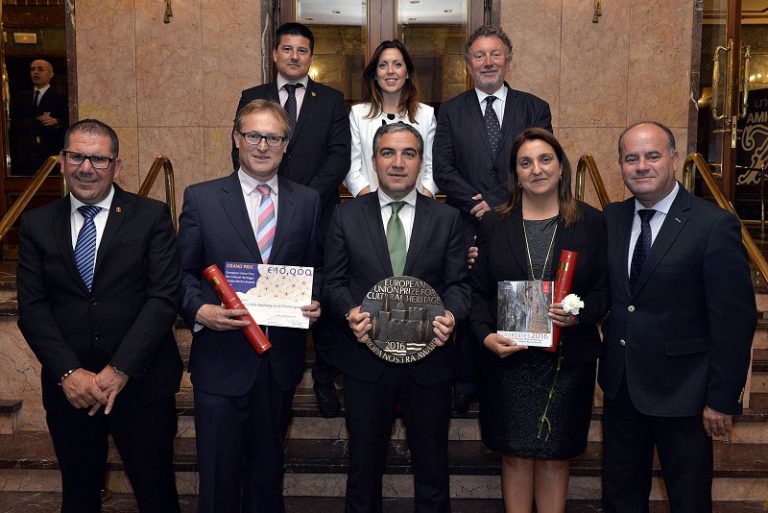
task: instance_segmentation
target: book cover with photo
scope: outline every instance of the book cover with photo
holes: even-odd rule
[[[498,282],[498,300],[497,333],[507,338],[514,340],[517,344],[536,347],[552,347],[552,338],[553,324],[548,315],[549,308],[553,301],[553,282],[549,281],[527,280],[529,281],[504,281]]]

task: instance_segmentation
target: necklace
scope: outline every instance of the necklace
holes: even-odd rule
[[[536,281],[542,281],[547,269],[547,265],[553,245],[554,241],[557,231],[558,226],[556,223],[544,262],[542,268],[541,277],[537,280],[534,275],[534,271],[532,263],[531,254],[528,241],[527,231],[525,225],[525,220],[522,221],[528,261],[530,269],[531,277]]]

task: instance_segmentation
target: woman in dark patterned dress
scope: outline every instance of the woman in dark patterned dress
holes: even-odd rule
[[[485,214],[478,237],[478,254],[472,270],[473,296],[471,327],[475,339],[483,344],[480,360],[480,414],[483,443],[489,448],[502,454],[502,489],[507,513],[531,512],[534,499],[538,513],[562,513],[565,509],[569,475],[569,460],[585,451],[591,414],[596,362],[601,340],[596,326],[606,313],[608,297],[605,229],[602,213],[574,199],[571,192],[571,167],[561,145],[549,131],[529,128],[518,136],[512,149],[508,201],[500,208]],[[519,345],[515,340],[498,335],[498,283],[502,281],[554,280],[562,249],[579,252],[572,289],[585,303],[577,315],[567,314],[560,303],[552,304],[547,315],[562,329],[557,353]]]

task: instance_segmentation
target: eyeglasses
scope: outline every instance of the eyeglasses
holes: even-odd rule
[[[287,138],[282,136],[274,135],[263,135],[255,131],[251,132],[245,132],[237,131],[245,140],[248,144],[253,145],[259,145],[264,139],[269,147],[277,147],[281,145]]]
[[[99,169],[101,170],[109,168],[110,166],[115,160],[114,158],[97,155],[86,155],[81,153],[62,150],[63,155],[64,154],[66,163],[77,166],[82,165],[86,159],[89,161],[91,166],[95,169]]]

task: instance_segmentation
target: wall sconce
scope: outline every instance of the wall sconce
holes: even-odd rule
[[[317,81],[319,74],[317,67],[313,65],[314,66],[311,66],[308,72],[308,76],[314,81]]]
[[[599,17],[603,16],[602,15],[602,0],[594,0],[594,10],[592,22],[595,23],[599,23]]]
[[[171,3],[171,0],[165,0],[166,5],[165,9],[164,20],[163,20],[165,24],[169,24],[171,22],[171,18],[173,15]]]

